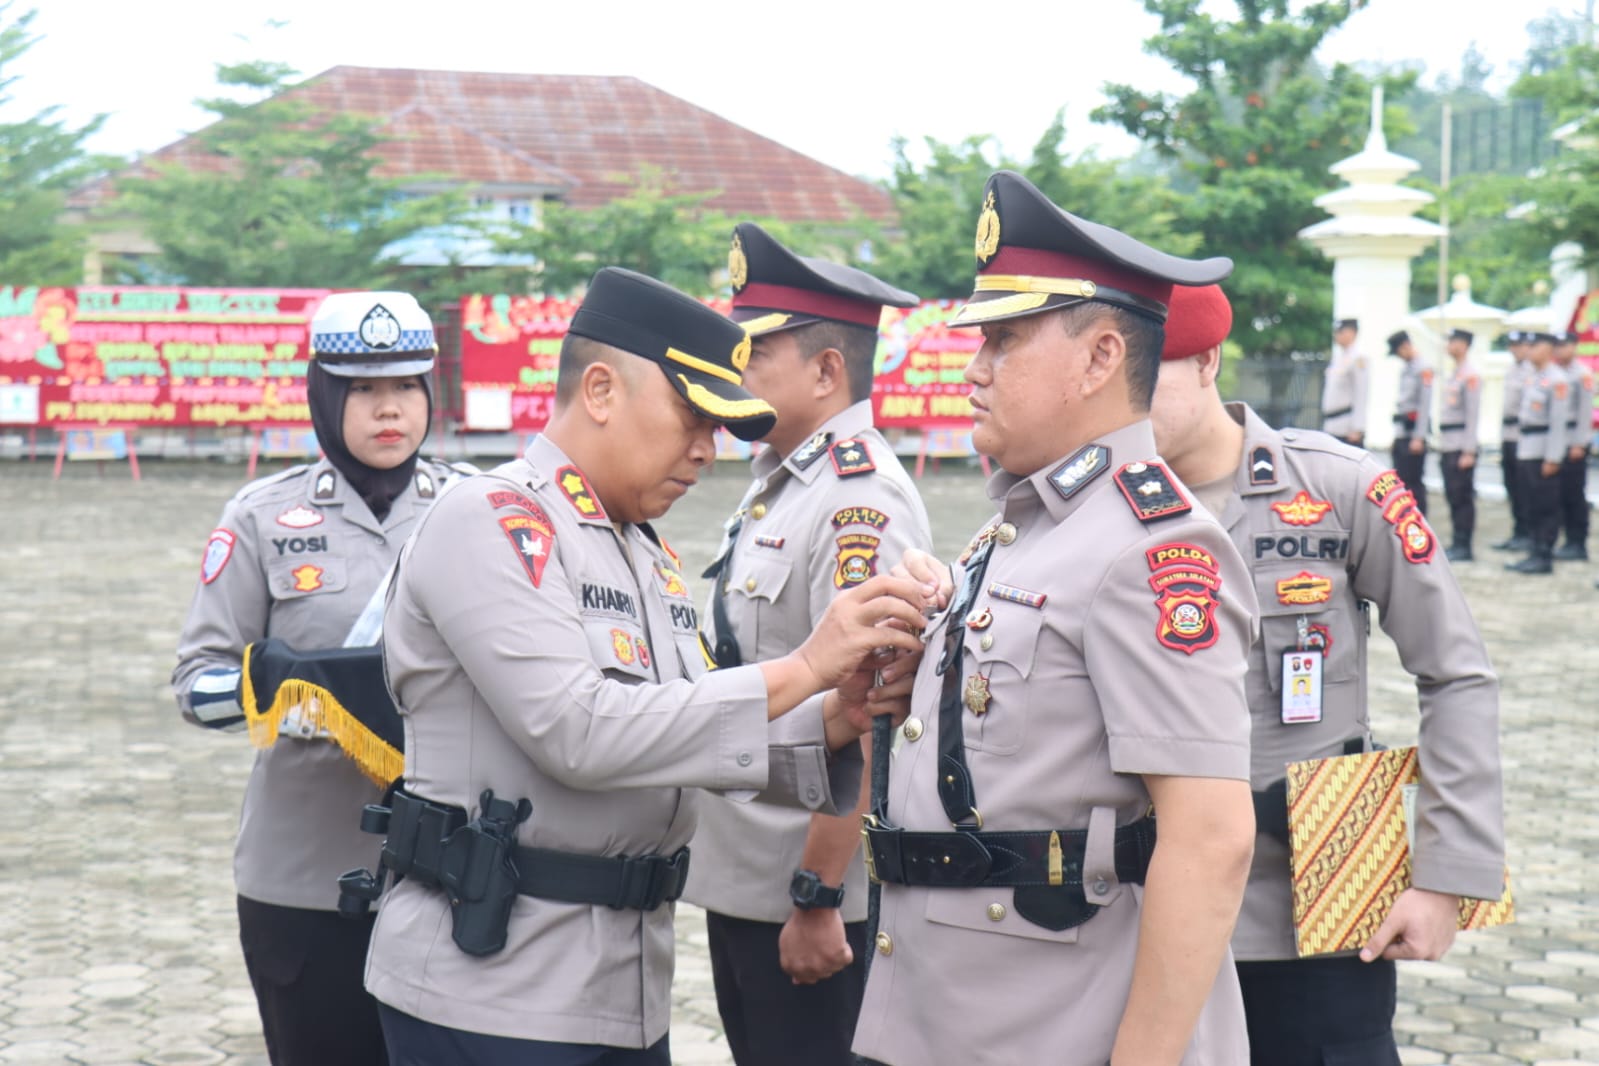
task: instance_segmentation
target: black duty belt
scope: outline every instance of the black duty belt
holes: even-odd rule
[[[1353,408],[1347,405],[1346,407],[1331,411],[1323,411],[1323,418],[1327,419],[1339,417],[1353,413]]]
[[[1463,430],[1467,428],[1465,423],[1462,422],[1458,423],[1446,423],[1440,424],[1437,428],[1442,431]]]
[[[1502,425],[1507,426],[1515,426],[1519,424],[1519,418],[1514,416],[1509,417],[1502,418]]]
[[[669,856],[657,855],[605,857],[535,847],[517,846],[509,850],[509,857],[516,870],[518,894],[556,901],[649,911],[680,898],[687,880],[690,854],[686,846]],[[449,856],[456,838],[468,824],[463,808],[439,804],[401,792],[395,792],[382,861],[399,875],[431,887],[443,887],[443,873],[454,864]]]
[[[888,883],[932,887],[1082,886],[1087,830],[912,832],[869,819],[865,829],[866,859],[876,879]],[[1156,840],[1155,817],[1149,816],[1116,829],[1114,848],[1116,878],[1121,883],[1144,883]]]
[[[1551,428],[1547,425],[1539,426],[1527,426],[1525,425],[1520,427],[1521,434],[1525,436],[1533,436],[1547,434]]]
[[[1565,428],[1569,430],[1576,430],[1578,423],[1574,420],[1569,421],[1565,424]]]
[[[1397,424],[1403,424],[1406,429],[1413,429],[1416,422],[1416,416],[1412,415],[1394,415],[1393,422]]]

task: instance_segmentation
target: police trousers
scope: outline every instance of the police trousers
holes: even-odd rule
[[[1392,1027],[1396,1001],[1396,965],[1385,959],[1363,964],[1357,956],[1236,963],[1245,1007],[1252,1066],[1401,1066]]]
[[[1587,455],[1585,450],[1581,459],[1565,459],[1558,477],[1560,482],[1560,507],[1566,543],[1574,545],[1585,546],[1589,530],[1589,506],[1586,497]]]
[[[1461,468],[1460,463],[1463,452],[1457,450],[1443,453],[1441,457],[1441,468],[1446,496],[1450,510],[1454,545],[1470,547],[1474,531],[1476,516],[1474,479],[1475,467]]]
[[[1517,464],[1520,487],[1525,503],[1528,534],[1533,543],[1533,555],[1548,556],[1552,552],[1560,530],[1560,482],[1558,474],[1546,477],[1542,471],[1543,459],[1521,459]]]
[[[366,952],[376,915],[348,919],[336,912],[277,906],[239,896],[237,902],[241,946],[257,1002],[270,1061],[275,1066],[327,1066],[330,1062],[355,1066],[382,1066],[388,1061],[374,999],[362,987]]]
[[[828,979],[809,985],[795,985],[781,968],[779,946],[782,924],[741,919],[707,912],[707,930],[718,1008],[733,1057],[738,1066],[848,1066],[855,1061],[850,1050],[864,992],[867,949],[864,922],[845,923],[845,936],[854,956],[853,963]]]
[[[1500,457],[1502,479],[1513,521],[1512,537],[1523,537],[1528,535],[1525,514],[1525,503],[1517,469],[1518,457],[1518,441],[1502,441]]]
[[[1391,457],[1394,470],[1414,497],[1418,508],[1424,516],[1427,512],[1427,491],[1423,481],[1426,453],[1425,444],[1421,453],[1413,454],[1410,450],[1411,436],[1396,436],[1392,444]]]
[[[638,1049],[520,1039],[469,1032],[427,1022],[382,1003],[377,1005],[393,1066],[671,1066],[668,1036],[648,1048]]]

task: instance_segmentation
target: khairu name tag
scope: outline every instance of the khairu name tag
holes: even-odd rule
[[[1285,724],[1299,724],[1320,722],[1322,718],[1322,676],[1323,654],[1321,650],[1287,650],[1282,654],[1281,721]]]

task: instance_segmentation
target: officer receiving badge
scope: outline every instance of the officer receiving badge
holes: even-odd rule
[[[839,588],[853,587],[866,581],[877,574],[878,548],[881,542],[879,537],[866,534],[846,534],[835,539],[838,549],[834,585]]]
[[[1300,490],[1291,501],[1274,503],[1269,506],[1287,524],[1297,526],[1310,526],[1319,523],[1332,507],[1331,502],[1313,500],[1306,491]]]
[[[583,474],[576,467],[568,465],[556,471],[555,479],[558,486],[582,517],[603,521],[606,520],[606,514],[591,489]]]
[[[214,530],[207,542],[202,561],[201,579],[204,584],[210,584],[221,574],[230,558],[236,543],[236,535],[225,527]]]
[[[1160,463],[1133,462],[1123,467],[1116,473],[1114,480],[1140,520],[1147,523],[1164,518],[1189,513],[1192,506]]]
[[[1185,543],[1167,543],[1147,551],[1146,555],[1151,571],[1150,586],[1157,596],[1157,641],[1165,647],[1191,655],[1215,644],[1220,635],[1215,615],[1221,581],[1214,555],[1200,547]]]
[[[554,543],[553,526],[543,510],[529,501],[526,515],[505,515],[498,520],[535,588],[540,586],[544,570]]]
[[[1048,481],[1067,500],[1109,467],[1110,451],[1107,447],[1097,444],[1089,444],[1075,452],[1062,465],[1049,475]]]
[[[320,512],[307,507],[302,504],[294,507],[277,516],[276,520],[277,524],[294,529],[304,529],[320,524],[324,521],[324,517]]]

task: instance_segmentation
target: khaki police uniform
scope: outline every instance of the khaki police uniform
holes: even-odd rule
[[[1560,473],[1561,518],[1566,541],[1555,553],[1556,558],[1587,560],[1586,542],[1589,526],[1589,507],[1586,496],[1586,482],[1589,444],[1593,431],[1592,427],[1595,380],[1593,371],[1583,364],[1574,362],[1563,368],[1570,385],[1569,395],[1570,407],[1566,425],[1567,454]],[[1581,448],[1581,454],[1573,459],[1571,448]]]
[[[1347,347],[1335,345],[1328,365],[1325,371],[1321,406],[1323,430],[1342,439],[1365,431],[1368,388],[1368,359],[1353,346]]]
[[[1502,478],[1513,521],[1511,536],[1506,540],[1493,545],[1497,550],[1525,549],[1529,544],[1522,484],[1518,473],[1519,417],[1522,394],[1532,365],[1524,358],[1517,357],[1505,373],[1501,431],[1500,461]],[[1512,348],[1522,343],[1520,332],[1513,332],[1507,336]]]
[[[1529,373],[1523,387],[1518,417],[1520,436],[1518,447],[1517,476],[1526,506],[1531,555],[1523,563],[1511,565],[1524,571],[1548,572],[1560,527],[1559,475],[1544,477],[1543,463],[1564,464],[1566,457],[1571,386],[1563,370],[1551,361],[1542,370],[1529,366]]]
[[[1476,368],[1463,361],[1445,384],[1441,401],[1439,425],[1442,475],[1451,515],[1453,547],[1469,556],[1475,524],[1475,466],[1461,468],[1461,458],[1466,455],[1475,456],[1479,447],[1478,441],[1482,378]]]
[[[1412,440],[1427,441],[1431,427],[1433,372],[1417,354],[1405,362],[1400,379],[1394,417],[1394,436],[1391,453],[1394,468],[1412,493],[1422,514],[1427,512],[1427,493],[1423,480],[1426,449],[1417,454],[1409,451]]]
[[[967,698],[957,720],[982,828],[973,837],[1014,830],[1088,829],[1080,880],[1093,917],[1075,928],[1047,929],[1022,913],[1015,888],[884,885],[882,922],[856,1039],[856,1052],[893,1066],[939,1062],[1101,1064],[1108,1060],[1130,986],[1143,887],[1117,879],[1114,832],[1145,817],[1151,803],[1140,774],[1243,778],[1248,775],[1248,718],[1243,691],[1244,662],[1254,623],[1255,597],[1238,553],[1209,513],[1188,507],[1182,486],[1158,465],[1149,423],[1138,421],[1025,479],[998,472],[987,489],[1000,511],[983,530],[992,551],[953,645]],[[907,831],[947,832],[952,826],[941,798],[940,656],[951,617],[935,617],[891,779],[887,820]],[[1247,1057],[1236,976],[1224,965],[1183,1063],[1243,1063]],[[1139,501],[1158,501],[1170,516],[1149,518]],[[1173,572],[1195,580],[1168,583]]]
[[[931,534],[925,508],[910,478],[881,434],[872,426],[870,402],[857,403],[825,423],[814,437],[786,458],[766,449],[752,462],[753,483],[727,527],[737,535],[718,552],[726,564],[700,618],[713,649],[719,636],[712,599],[722,595],[729,625],[746,662],[784,656],[801,645],[836,594],[894,566],[909,547],[931,552]],[[783,922],[793,910],[788,893],[790,876],[800,864],[810,816],[795,809],[709,798],[702,808],[687,898],[705,909],[749,920]],[[853,923],[865,919],[865,867],[857,852],[845,881],[844,919]]]

